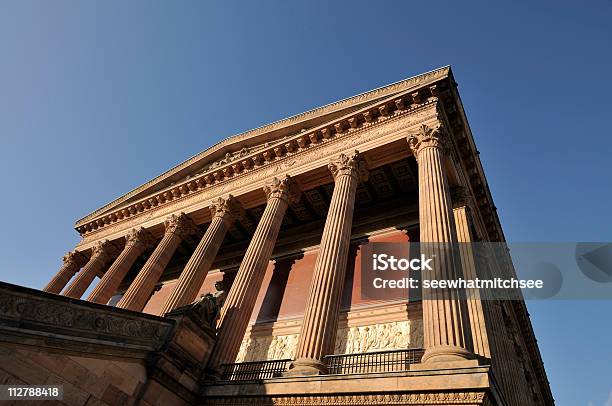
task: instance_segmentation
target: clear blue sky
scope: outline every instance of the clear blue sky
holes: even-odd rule
[[[79,237],[71,227],[78,218],[225,137],[342,98],[438,67],[452,65],[508,241],[612,241],[611,125],[612,6],[610,2],[491,3],[439,2],[223,1],[217,2],[191,1],[4,1],[0,1],[0,183],[4,190],[0,204],[3,221],[0,237],[0,280],[40,288],[60,266],[60,257],[77,243]],[[559,405],[612,406],[612,302],[532,302],[528,303],[554,394]]]

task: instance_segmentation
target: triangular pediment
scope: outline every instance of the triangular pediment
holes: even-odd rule
[[[450,75],[450,67],[444,67],[432,71],[314,109],[267,125],[235,135],[221,141],[162,174],[77,221],[78,226],[99,216],[105,215],[174,185],[252,153],[264,148],[285,138],[291,137],[315,127],[320,126],[353,112],[367,107],[396,94],[420,88]]]

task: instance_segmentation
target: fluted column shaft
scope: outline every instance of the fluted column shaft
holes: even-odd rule
[[[137,311],[142,311],[171,258],[185,236],[195,232],[195,226],[186,215],[182,214],[180,216],[172,215],[165,223],[165,232],[164,236],[157,246],[124,295],[118,303],[116,307]]]
[[[143,227],[139,229],[132,229],[126,237],[126,242],[123,250],[103,276],[101,280],[87,298],[88,301],[102,304],[106,304],[115,293],[121,282],[136,260],[145,250],[150,243],[151,238]]]
[[[177,308],[193,302],[196,298],[199,290],[215,258],[232,221],[232,206],[236,203],[231,196],[227,199],[218,199],[210,208],[213,214],[211,223],[182,272],[177,283],[160,312],[161,316]]]
[[[326,367],[321,361],[322,357],[333,353],[337,330],[339,312],[348,258],[356,191],[360,180],[365,178],[366,174],[360,155],[356,153],[350,156],[343,155],[329,165],[335,180],[335,185],[323,232],[319,251],[315,265],[299,340],[295,356],[296,360],[292,364],[290,374],[317,374],[326,372]]]
[[[451,244],[456,242],[449,186],[443,163],[444,155],[448,148],[447,135],[442,127],[432,128],[423,125],[416,134],[411,135],[408,140],[418,162],[419,204],[420,241],[422,253],[429,258],[434,258],[433,273],[424,273],[423,278],[448,280],[455,279],[457,275]],[[449,361],[469,358],[471,354],[467,351],[464,325],[466,321],[465,304],[460,301],[457,289],[428,289],[423,294],[423,314],[425,353],[422,362]]]
[[[265,273],[268,264],[290,199],[293,198],[293,188],[291,179],[287,177],[282,180],[275,179],[271,185],[267,185],[264,189],[268,197],[267,205],[262,215],[255,232],[245,253],[235,279],[226,298],[220,314],[218,336],[209,364],[212,369],[218,368],[221,364],[234,362],[238,353],[240,346],[248,325]]]
[[[62,295],[79,299],[87,289],[96,276],[110,260],[110,252],[111,250],[109,241],[104,241],[99,243],[93,248],[91,257],[87,263],[76,276],[72,283],[71,283]]]
[[[460,187],[453,190],[453,211],[462,269],[464,278],[472,281],[478,277],[472,244],[475,241],[472,235],[470,221],[468,213],[469,209],[469,196],[465,188]],[[490,348],[486,328],[482,297],[481,293],[479,289],[468,289],[466,293],[467,303],[473,347],[474,353],[490,359]]]
[[[59,271],[43,289],[43,291],[51,293],[59,294],[61,291],[67,284],[70,280],[79,270],[81,268],[83,255],[77,251],[69,252],[63,257],[63,264]]]

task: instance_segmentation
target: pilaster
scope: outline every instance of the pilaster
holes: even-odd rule
[[[466,187],[460,186],[452,189],[451,193],[453,206],[453,211],[462,269],[464,278],[470,280],[475,280],[478,276],[472,243],[474,242],[474,238],[469,215],[471,203],[471,198]],[[479,289],[468,289],[466,293],[467,303],[473,347],[474,353],[487,358],[491,357],[483,307],[482,296]]]

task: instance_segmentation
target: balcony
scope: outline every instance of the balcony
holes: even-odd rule
[[[392,350],[353,354],[332,355],[324,357],[323,361],[328,365],[328,375],[338,375],[395,372],[408,371],[411,364],[420,363],[424,349],[406,349],[404,350]],[[280,377],[288,370],[291,359],[247,362],[222,365],[222,379],[232,381],[247,381],[267,379]]]

